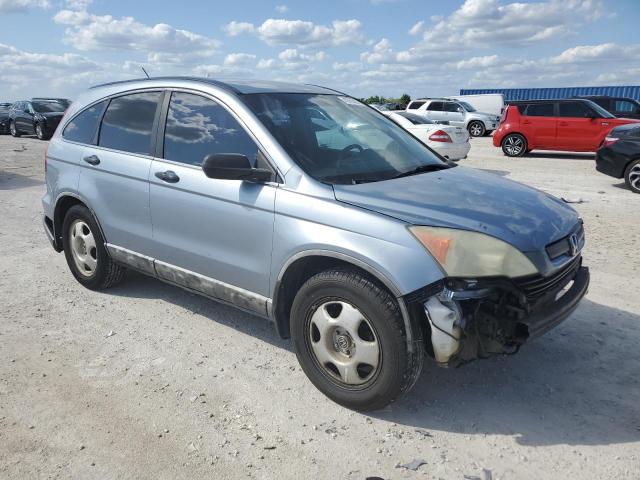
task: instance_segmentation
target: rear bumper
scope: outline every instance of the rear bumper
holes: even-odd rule
[[[52,221],[45,215],[43,215],[42,220],[45,233],[51,245],[57,253],[62,251],[60,244],[59,246],[55,238]]]
[[[630,161],[625,157],[618,154],[609,148],[605,147],[597,151],[596,158],[596,171],[615,178],[622,178],[627,164]]]
[[[458,160],[466,158],[470,150],[470,142],[464,143],[442,143],[441,145],[433,146],[434,150],[441,155],[450,160]]]

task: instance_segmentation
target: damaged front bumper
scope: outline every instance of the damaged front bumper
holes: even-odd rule
[[[429,326],[431,341],[427,348],[441,366],[455,366],[480,358],[486,358],[498,354],[513,354],[530,338],[540,336],[563,321],[576,309],[579,302],[587,292],[590,277],[588,268],[582,266],[582,257],[577,257],[548,278],[537,275],[519,279],[497,278],[475,279],[448,278],[424,288],[407,296],[406,300],[417,307],[414,311],[422,315]]]

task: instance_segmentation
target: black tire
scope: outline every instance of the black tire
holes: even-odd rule
[[[49,136],[47,132],[46,127],[44,126],[40,123],[36,123],[35,127],[34,128],[37,138],[41,140],[48,140]]]
[[[524,155],[527,151],[527,141],[523,135],[514,133],[515,134],[510,134],[504,137],[501,144],[503,152],[506,156],[513,157],[520,157]]]
[[[126,272],[125,268],[113,262],[109,256],[104,244],[105,243],[98,225],[89,209],[82,205],[75,205],[70,208],[65,216],[62,227],[62,231],[63,247],[68,265],[72,273],[78,282],[87,288],[93,290],[99,290],[111,287],[116,285],[122,281]],[[77,265],[72,251],[71,238],[71,229],[77,221],[83,222],[88,226],[95,241],[95,249],[96,267],[90,275],[81,272]]]
[[[486,128],[483,122],[476,120],[470,122],[467,126],[468,131],[471,137],[480,137],[484,136],[486,132]]]
[[[414,341],[412,351],[408,348],[403,319],[396,299],[369,277],[356,271],[339,269],[324,271],[310,278],[297,292],[291,311],[291,335],[298,360],[304,372],[318,389],[335,402],[353,410],[368,411],[383,408],[411,389],[421,372],[424,359],[424,350],[421,332],[411,332],[421,341]],[[362,385],[347,385],[331,375],[327,366],[322,366],[313,351],[311,317],[322,306],[333,302],[343,302],[359,310],[373,330],[374,338],[379,346],[378,367],[370,372],[371,378]]]
[[[13,137],[17,137],[16,138],[21,136],[21,134],[18,130],[16,126],[14,121],[11,121],[10,124],[10,133]]]
[[[625,170],[624,178],[627,186],[632,192],[636,193],[640,193],[640,159],[636,159],[629,164]]]

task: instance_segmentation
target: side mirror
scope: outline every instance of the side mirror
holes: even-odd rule
[[[228,180],[240,180],[254,182],[264,182],[273,180],[273,174],[269,169],[253,168],[247,156],[240,154],[223,153],[219,154],[211,154],[206,156],[202,165],[202,169],[208,178]]]

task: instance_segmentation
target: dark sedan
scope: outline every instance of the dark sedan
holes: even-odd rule
[[[19,101],[13,104],[10,111],[10,132],[12,136],[18,137],[23,134],[35,134],[40,140],[45,140],[50,138],[63,117],[66,106],[62,103],[56,100],[35,100],[31,101]]]
[[[640,126],[637,124],[629,124],[613,128],[604,140],[596,155],[596,169],[600,172],[615,178],[624,178],[627,186],[635,193],[640,193]]]

